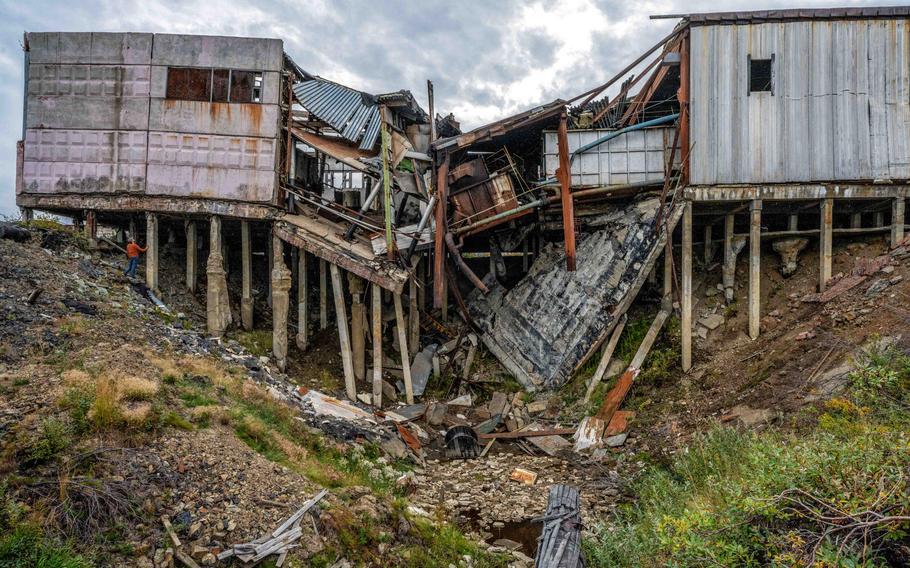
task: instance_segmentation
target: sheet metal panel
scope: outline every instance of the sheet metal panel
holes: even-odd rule
[[[365,98],[365,94],[350,88],[319,78],[296,83],[293,88],[296,97],[302,106],[315,116],[331,125],[340,135],[351,142],[360,143],[359,147],[364,150],[372,150],[376,143],[380,126],[380,116],[378,105]]]
[[[887,179],[906,179],[910,174],[910,25],[903,19],[877,20],[800,21],[741,25],[705,25],[691,28],[691,180],[693,184],[778,183],[820,181]],[[774,54],[774,92],[748,93],[748,57],[767,58]]]
[[[655,179],[663,179],[667,148],[672,144],[674,131],[672,127],[658,127],[625,133],[586,152],[577,156],[572,164],[571,185],[576,186],[603,186],[618,185]],[[544,160],[547,179],[555,177],[558,166],[558,145],[556,132],[546,131],[544,135]],[[567,136],[570,153],[610,133],[610,130],[570,130]],[[679,153],[675,161],[679,164]]]

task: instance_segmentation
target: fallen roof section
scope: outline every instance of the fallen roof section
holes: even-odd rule
[[[302,106],[321,120],[327,123],[343,137],[351,142],[358,143],[361,150],[373,150],[380,130],[381,120],[378,103],[372,95],[317,77],[313,78],[297,83],[293,87],[294,94]]]
[[[742,24],[805,20],[860,19],[893,18],[903,18],[910,17],[910,6],[882,6],[880,7],[849,7],[843,8],[789,9],[679,14],[653,15],[651,19],[666,19],[679,18],[688,20],[691,25],[734,24]]]
[[[633,301],[663,248],[664,231],[656,232],[653,226],[660,200],[654,197],[636,200],[624,207],[598,217],[594,222],[600,229],[579,236],[577,247],[578,264],[576,273],[566,271],[565,253],[560,243],[550,243],[542,252],[525,278],[510,290],[494,284],[489,295],[473,294],[470,306],[471,316],[484,332],[482,340],[506,368],[528,389],[554,389],[565,383],[579,366],[592,354]],[[671,228],[681,215],[682,207],[676,207],[669,218]]]
[[[523,112],[477,128],[469,132],[446,139],[437,141],[433,145],[437,150],[448,149],[455,150],[481,142],[490,140],[513,131],[536,123],[542,120],[557,116],[566,109],[566,102],[558,99],[550,103],[538,106]]]
[[[374,153],[349,145],[342,139],[319,135],[296,127],[291,127],[291,133],[297,138],[313,148],[359,171],[373,175],[378,175],[360,159],[373,157]]]
[[[400,293],[409,277],[408,272],[374,254],[370,244],[359,239],[349,241],[344,238],[346,228],[325,218],[314,215],[286,215],[277,220],[274,225],[275,234],[284,241],[303,249],[360,277],[396,293]]]

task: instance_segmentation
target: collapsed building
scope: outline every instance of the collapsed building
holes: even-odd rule
[[[595,438],[608,429],[657,333],[672,310],[680,310],[683,371],[692,367],[693,307],[693,247],[697,234],[705,267],[719,258],[726,301],[734,301],[736,258],[747,247],[749,336],[758,337],[761,317],[760,259],[763,242],[782,255],[782,271],[791,274],[807,245],[819,246],[818,290],[830,286],[833,237],[884,233],[893,245],[904,239],[904,206],[910,187],[910,7],[679,14],[673,31],[605,83],[566,100],[557,100],[463,133],[454,118],[436,114],[430,86],[427,112],[408,91],[368,94],[305,72],[284,52],[281,40],[123,33],[29,33],[25,40],[26,102],[18,160],[17,202],[28,217],[35,208],[79,219],[92,240],[100,222],[148,242],[146,284],[156,289],[160,229],[185,236],[186,286],[195,291],[199,253],[205,253],[209,333],[220,336],[235,320],[247,330],[255,326],[253,284],[266,268],[276,361],[285,366],[290,319],[296,346],[305,353],[314,327],[325,329],[333,306],[348,397],[367,389],[371,403],[381,407],[384,337],[398,350],[405,395],[411,403],[426,385],[427,360],[465,348],[460,364],[470,369],[474,346],[463,338],[473,332],[526,389],[557,389],[593,356],[601,357],[588,394],[603,376],[628,310],[649,279],[661,300],[660,311],[628,370],[586,427]],[[243,286],[238,305],[227,289],[226,274],[239,269]],[[203,224],[209,226],[208,244],[197,236]]]

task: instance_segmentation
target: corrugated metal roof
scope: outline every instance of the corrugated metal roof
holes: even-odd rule
[[[680,14],[679,17],[688,19],[691,24],[696,25],[753,23],[775,21],[786,21],[816,19],[863,19],[886,18],[903,18],[910,17],[910,6],[887,6],[883,7],[863,7],[767,10],[751,11]]]
[[[297,83],[293,87],[294,92],[301,105],[318,118],[332,126],[341,136],[350,141],[359,144],[360,149],[372,150],[378,137],[380,125],[380,115],[379,108],[372,96],[318,77]]]

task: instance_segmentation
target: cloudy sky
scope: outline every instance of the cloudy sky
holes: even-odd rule
[[[905,4],[889,0],[822,2],[807,0],[649,0],[639,1],[607,0],[509,1],[437,0],[402,2],[379,0],[260,0],[254,3],[238,0],[0,0],[0,168],[0,215],[14,215],[15,143],[21,137],[23,80],[22,31],[137,31],[283,38],[285,50],[305,70],[374,94],[410,88],[424,107],[426,79],[434,81],[438,112],[453,112],[467,129],[559,97],[568,98],[601,83],[671,30],[676,20],[649,20],[650,14],[811,6]]]

